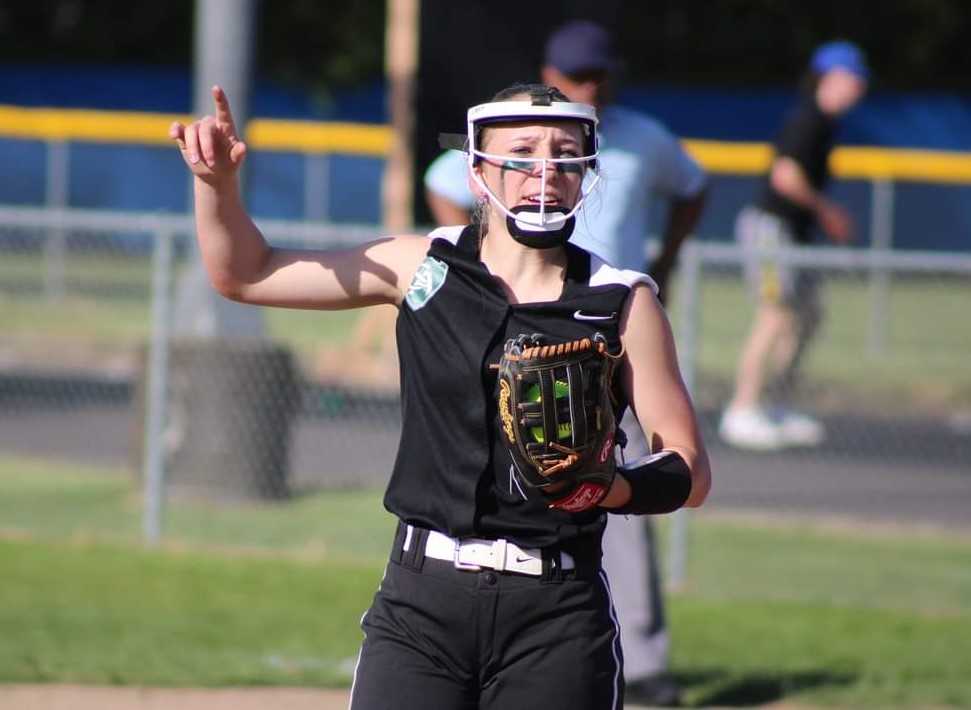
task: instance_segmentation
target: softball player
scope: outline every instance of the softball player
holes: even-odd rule
[[[351,708],[515,708],[547,703],[564,710],[623,707],[622,657],[606,578],[600,566],[600,541],[608,509],[633,515],[701,505],[710,487],[710,470],[694,413],[678,371],[670,329],[646,275],[615,269],[567,241],[585,196],[581,189],[585,171],[597,169],[596,114],[591,106],[572,103],[547,86],[517,86],[468,111],[468,172],[480,201],[473,224],[423,235],[390,236],[347,251],[309,251],[271,248],[241,206],[235,173],[247,150],[237,137],[226,96],[215,88],[216,115],[170,130],[195,178],[196,222],[201,253],[213,285],[226,297],[258,305],[329,309],[388,303],[400,308],[396,328],[402,383],[402,438],[384,504],[400,521],[383,581],[361,625],[365,633],[351,695]],[[596,503],[568,510],[554,506],[538,490],[521,488],[498,434],[495,365],[507,340],[523,333],[543,333],[557,343],[583,337],[603,339],[620,360],[615,382],[618,412],[629,400],[665,453],[623,470]]]
[[[547,40],[541,75],[544,83],[561,89],[570,100],[595,105],[598,112],[599,162],[607,178],[580,216],[570,241],[602,257],[613,266],[641,271],[645,263],[645,244],[655,207],[662,206],[668,211],[659,253],[647,270],[659,288],[659,297],[664,301],[669,277],[682,243],[694,228],[705,205],[707,176],[664,125],[649,116],[611,103],[610,96],[615,69],[620,63],[606,28],[589,21],[571,21],[556,29]],[[670,638],[666,621],[656,540],[650,518],[612,516],[604,536],[604,565],[612,584],[614,602],[622,632],[628,698],[640,704],[665,707],[680,704],[680,689],[668,670]],[[428,204],[439,224],[466,224],[474,199],[466,181],[467,166],[462,153],[454,150],[444,152],[429,166],[424,179]],[[623,457],[634,460],[651,450],[636,420],[628,410],[621,425],[628,438]]]

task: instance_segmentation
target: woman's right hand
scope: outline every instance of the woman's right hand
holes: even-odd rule
[[[211,185],[216,185],[234,177],[245,157],[247,148],[244,142],[238,138],[228,99],[220,86],[213,86],[212,93],[215,109],[215,117],[208,115],[186,126],[179,122],[175,122],[170,126],[169,135],[178,145],[184,161],[194,176]]]

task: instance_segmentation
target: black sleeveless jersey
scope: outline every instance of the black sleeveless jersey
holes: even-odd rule
[[[562,292],[557,301],[510,304],[503,290],[478,257],[478,240],[474,228],[449,227],[435,230],[426,257],[417,270],[398,315],[396,329],[400,368],[402,415],[401,442],[385,497],[385,507],[406,523],[443,532],[454,537],[504,538],[526,547],[543,547],[601,533],[607,517],[600,508],[577,514],[549,509],[539,491],[519,488],[511,476],[511,460],[498,435],[496,403],[496,370],[489,365],[499,362],[505,341],[521,334],[542,334],[546,343],[558,343],[602,333],[612,352],[620,352],[619,325],[624,305],[635,282],[654,283],[645,274],[615,269],[581,248],[567,244],[568,262]]]

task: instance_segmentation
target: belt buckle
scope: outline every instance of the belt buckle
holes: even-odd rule
[[[507,556],[507,540],[501,538],[493,541],[492,548],[493,559],[492,562],[493,569],[500,571],[505,571],[507,568],[506,562]]]
[[[460,552],[462,541],[456,538],[453,555],[453,565],[455,569],[469,571],[479,571],[483,568],[479,565],[470,563],[463,563],[460,559]]]

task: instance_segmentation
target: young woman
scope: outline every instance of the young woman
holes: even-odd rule
[[[384,579],[361,625],[365,633],[352,692],[352,708],[518,708],[547,703],[562,710],[623,707],[622,655],[606,577],[600,567],[600,541],[608,510],[626,514],[658,513],[703,503],[710,485],[709,465],[691,404],[680,377],[670,329],[647,275],[615,269],[567,242],[584,197],[581,188],[586,170],[596,170],[596,114],[592,107],[568,102],[560,92],[541,85],[517,85],[469,111],[467,144],[470,185],[480,201],[471,225],[432,231],[431,235],[387,237],[347,251],[280,250],[267,244],[242,206],[235,174],[247,151],[237,135],[227,99],[218,87],[213,90],[216,114],[186,126],[174,124],[170,131],[195,179],[196,220],[201,253],[214,287],[225,296],[245,303],[283,307],[329,309],[396,304],[403,418],[402,439],[384,505],[400,520]],[[616,415],[628,402],[649,432],[657,456],[622,467],[608,488],[585,505],[559,506],[541,491],[521,486],[499,432],[495,368],[507,340],[536,333],[552,344],[588,337],[602,340],[621,363],[615,371]]]

